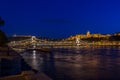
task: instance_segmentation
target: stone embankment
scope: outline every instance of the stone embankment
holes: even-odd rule
[[[0,80],[53,80],[48,77],[48,76],[41,72],[42,73],[38,73],[34,70],[27,64],[26,63],[19,54],[7,46],[4,46],[0,47]]]

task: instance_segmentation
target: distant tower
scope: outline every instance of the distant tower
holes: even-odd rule
[[[87,31],[86,36],[89,37],[90,37],[90,31]]]

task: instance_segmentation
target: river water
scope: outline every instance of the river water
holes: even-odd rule
[[[34,69],[40,72],[44,72],[45,73],[54,80],[120,80],[120,47],[115,47],[117,46],[111,47],[106,46],[108,47],[102,46],[104,47],[86,47],[62,48],[58,48],[52,49],[52,52],[50,53],[39,52],[34,50],[35,51],[30,51],[24,52],[21,54],[27,63]]]

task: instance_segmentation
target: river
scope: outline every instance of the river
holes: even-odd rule
[[[95,47],[85,47],[67,48],[56,48],[52,49],[52,52],[50,53],[39,52],[34,50],[33,51],[29,51],[21,53],[21,54],[27,63],[34,69],[40,72],[44,72],[45,73],[54,80],[120,80],[120,47],[114,46],[113,47],[107,46],[97,47],[97,46]]]

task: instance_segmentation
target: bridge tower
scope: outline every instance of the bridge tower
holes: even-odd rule
[[[31,41],[33,48],[36,48],[36,38],[37,40],[36,36],[32,36],[31,39]]]
[[[80,38],[76,38],[76,42],[77,46],[81,45],[80,42]]]

